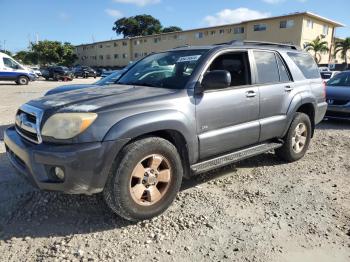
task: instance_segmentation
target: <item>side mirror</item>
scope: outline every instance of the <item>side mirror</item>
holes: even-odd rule
[[[229,87],[231,83],[231,74],[226,70],[215,70],[209,72],[204,76],[201,84],[204,90],[221,89]]]

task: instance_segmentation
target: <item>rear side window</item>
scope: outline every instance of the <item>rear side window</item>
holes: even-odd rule
[[[275,55],[273,52],[259,51],[253,51],[256,64],[258,76],[258,83],[261,84],[272,83],[276,83],[280,81],[278,67]]]
[[[310,55],[303,53],[296,53],[288,52],[288,56],[291,58],[301,71],[303,74],[305,78],[310,79],[320,78],[320,73],[318,68],[314,60]]]
[[[280,78],[280,82],[287,82],[291,81],[288,71],[285,65],[280,57],[280,56],[276,55],[278,56],[276,56],[278,65]]]

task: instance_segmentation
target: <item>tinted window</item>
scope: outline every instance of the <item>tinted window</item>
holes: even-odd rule
[[[305,53],[294,53],[288,52],[289,57],[291,58],[301,71],[303,74],[305,78],[310,79],[320,78],[320,73],[316,64],[313,58],[309,55]]]
[[[276,55],[272,52],[258,51],[254,51],[254,56],[256,63],[257,70],[258,76],[258,83],[262,84],[269,83],[274,83],[279,82],[279,77],[278,68],[275,56]]]
[[[248,64],[248,55],[246,52],[242,53],[238,52],[236,53],[232,53],[221,55],[214,60],[210,66],[209,71],[218,70],[227,70],[231,75],[231,86],[236,86],[247,85],[251,83],[250,76],[250,72]]]
[[[22,69],[22,67],[17,63],[13,60],[9,58],[5,57],[4,56],[3,61],[4,65],[9,68],[16,69]]]
[[[278,69],[279,67],[280,82],[286,82],[290,81],[290,79],[288,71],[286,67],[281,58],[277,55],[276,58],[277,56]]]

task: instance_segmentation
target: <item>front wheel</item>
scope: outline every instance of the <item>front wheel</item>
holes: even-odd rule
[[[112,167],[104,191],[104,197],[107,204],[115,213],[128,220],[135,221],[149,219],[158,215],[165,211],[172,203],[181,185],[183,172],[182,164],[177,150],[175,146],[165,139],[155,137],[151,137],[136,141],[126,146],[120,153]]]
[[[291,124],[287,134],[285,137],[285,141],[283,146],[275,150],[276,155],[283,160],[289,162],[293,162],[298,160],[302,158],[305,154],[309,146],[311,138],[311,134],[312,130],[311,123],[309,116],[303,113],[297,112]]]
[[[17,79],[16,83],[19,85],[28,85],[29,81],[29,79],[25,76],[21,76]]]

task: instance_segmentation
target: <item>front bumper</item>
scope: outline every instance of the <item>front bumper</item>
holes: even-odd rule
[[[106,182],[112,164],[118,152],[127,141],[122,140],[65,145],[41,144],[34,144],[19,136],[14,127],[9,127],[4,134],[4,139],[7,155],[15,169],[35,186],[42,190],[59,191],[72,194],[94,194],[102,191]],[[65,173],[65,177],[63,181],[58,180],[53,173],[53,167],[59,167],[63,169]]]
[[[350,120],[350,107],[349,105],[339,106],[332,105],[328,105],[328,108],[325,117],[335,119],[346,119]]]

